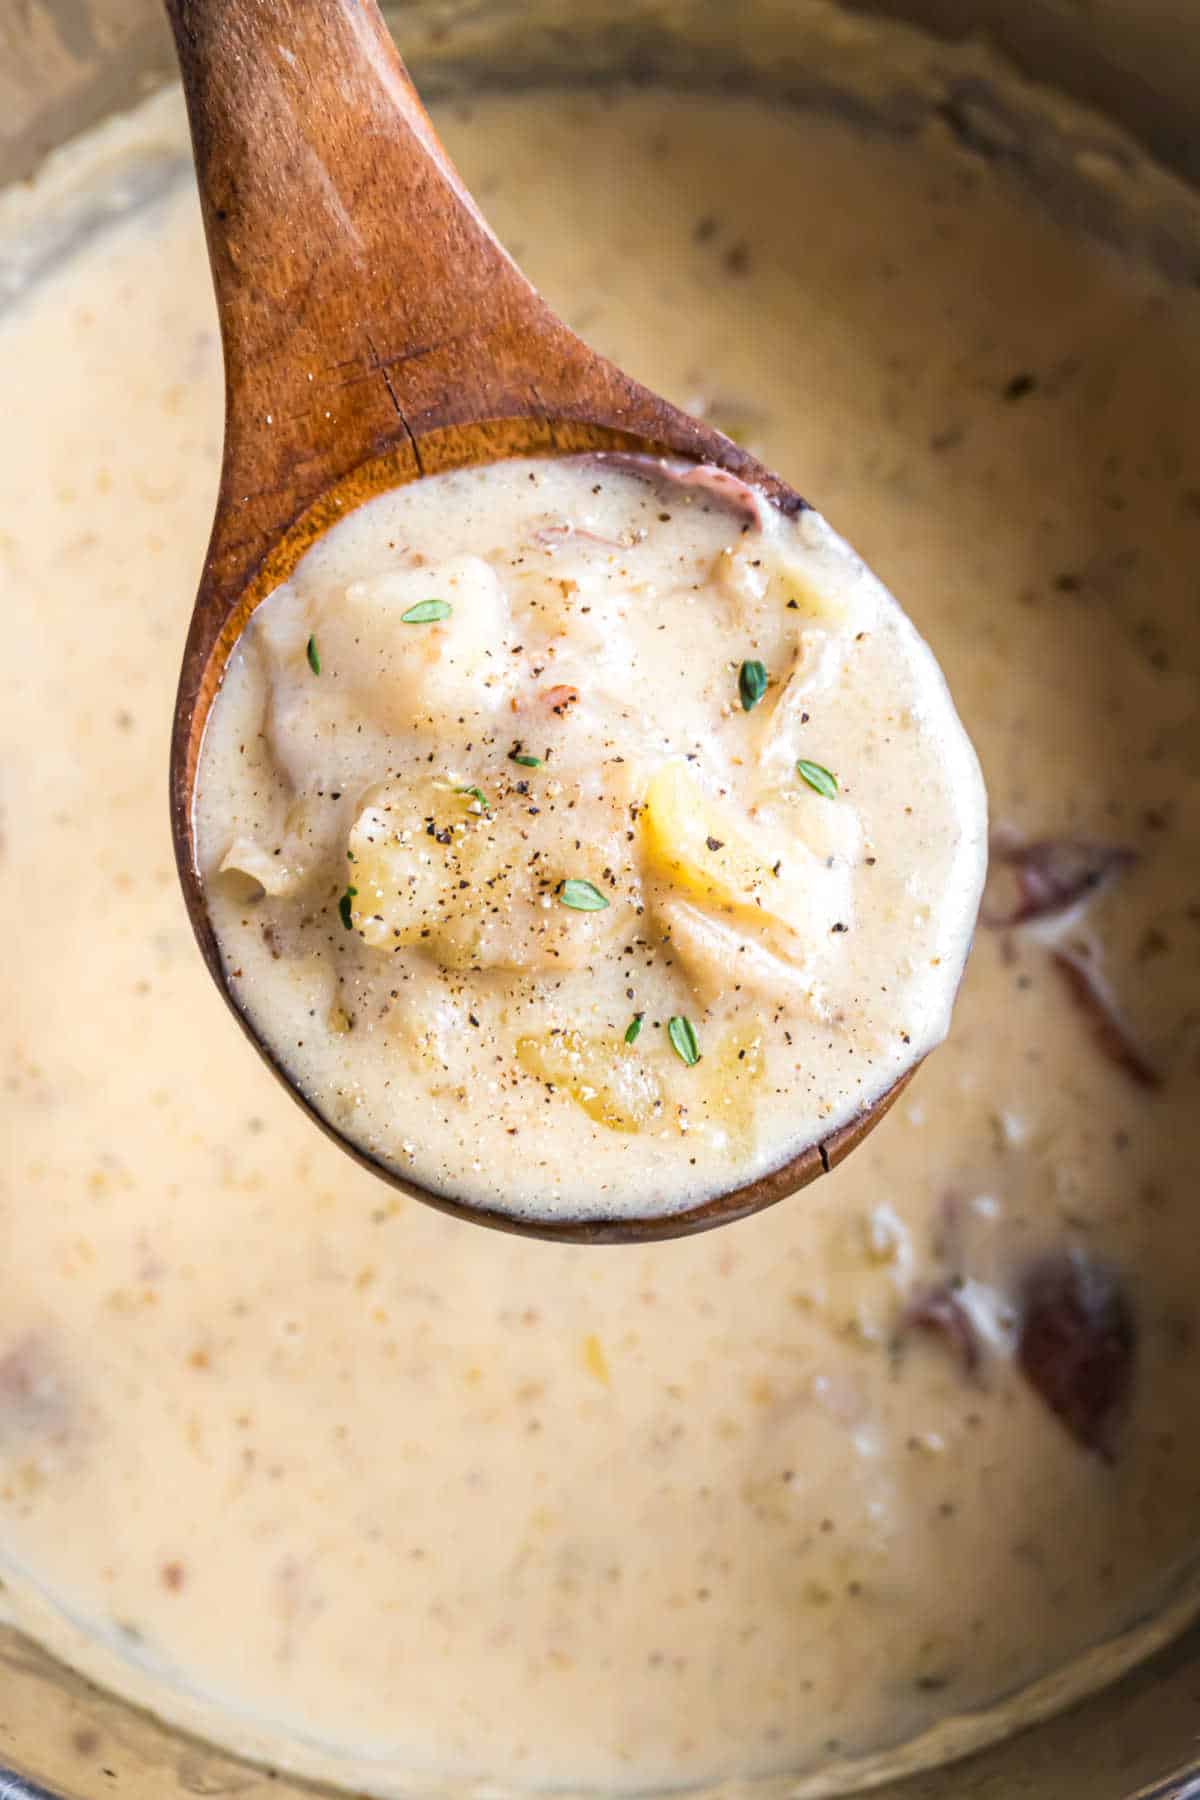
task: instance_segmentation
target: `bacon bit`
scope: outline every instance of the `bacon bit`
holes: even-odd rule
[[[177,1592],[183,1587],[185,1579],[185,1572],[184,1565],[177,1561],[173,1561],[162,1565],[161,1576],[163,1584],[170,1592]]]
[[[684,465],[683,471],[673,477],[683,486],[694,486],[713,493],[728,505],[745,514],[753,524],[761,524],[764,497],[747,483],[727,471],[708,464]]]
[[[1003,839],[992,842],[992,862],[1016,871],[1017,903],[1006,912],[981,911],[981,923],[993,929],[1004,929],[1060,917],[1097,892],[1138,861],[1138,853],[1127,846],[1107,845],[1083,840],[1047,839],[1026,843]]]
[[[1139,1086],[1150,1091],[1160,1090],[1164,1084],[1162,1074],[1149,1060],[1135,1041],[1102,977],[1085,951],[1057,949],[1050,954],[1053,964],[1067,984],[1072,998],[1091,1026],[1096,1044],[1105,1056]]]
[[[1026,1272],[1020,1292],[1021,1323],[1017,1351],[1018,1364],[1027,1380],[1080,1445],[1109,1462],[1114,1461],[1117,1435],[1130,1398],[1137,1332],[1129,1298],[1114,1272],[1074,1249],[1047,1255]]]
[[[533,541],[543,548],[550,548],[573,537],[616,550],[630,547],[621,541],[597,533],[587,528],[577,526],[566,520],[552,522],[540,527],[532,533]]]
[[[40,1333],[29,1331],[0,1356],[0,1438],[31,1438],[43,1437],[54,1442],[65,1442],[69,1434],[70,1410],[57,1362]]]
[[[1131,847],[1065,839],[1022,843],[1009,838],[992,843],[992,861],[1016,871],[1017,903],[1005,913],[982,909],[981,922],[990,928],[1004,930],[1032,923],[1060,919],[1103,889],[1140,859]],[[1134,1040],[1087,947],[1050,948],[1051,961],[1067,985],[1074,1002],[1090,1023],[1098,1049],[1140,1086],[1151,1091],[1163,1086],[1163,1078]]]
[[[917,1329],[937,1335],[959,1363],[965,1375],[976,1375],[982,1361],[982,1350],[976,1327],[953,1285],[946,1283],[927,1290],[911,1302],[904,1315],[902,1329]]]
[[[682,459],[659,458],[635,452],[596,452],[595,460],[630,473],[653,477],[685,487],[698,487],[710,492],[753,525],[762,526],[765,521],[766,496],[737,476],[712,464],[688,462]]]
[[[569,685],[557,685],[541,692],[538,697],[540,702],[560,718],[565,716],[571,705],[577,703],[580,697],[578,689]]]
[[[934,1234],[932,1249],[935,1260],[943,1265],[961,1266],[963,1260],[964,1220],[964,1197],[956,1191],[952,1190],[943,1195],[935,1217]]]

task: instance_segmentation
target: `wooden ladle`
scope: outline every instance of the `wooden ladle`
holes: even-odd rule
[[[372,0],[167,0],[186,94],[224,349],[226,396],[224,459],[214,525],[185,648],[175,715],[170,775],[174,845],[187,908],[208,967],[251,1040],[321,1127],[355,1157],[401,1189],[457,1216],[536,1235],[574,1241],[648,1241],[728,1223],[784,1198],[847,1155],[885,1111],[909,1075],[853,1122],[769,1174],[679,1214],[581,1220],[516,1218],[423,1189],[343,1139],[297,1089],[233,998],[206,904],[193,836],[193,797],[205,725],[231,652],[257,603],[287,578],[303,553],[332,524],[373,495],[434,473],[508,457],[625,449],[706,460],[758,486],[786,513],[805,506],[796,493],[731,441],[649,391],[586,346],[548,308],[488,228],[440,144]]]

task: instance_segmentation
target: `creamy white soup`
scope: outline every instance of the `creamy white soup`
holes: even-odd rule
[[[847,1124],[944,1036],[975,918],[985,863],[986,815],[980,772],[934,660],[897,606],[813,510],[791,518],[721,470],[612,456],[515,461],[443,475],[378,497],[336,525],[257,611],[237,648],[205,732],[195,820],[205,890],[233,994],[324,1116],[375,1157],[439,1192],[508,1213],[571,1219],[669,1213],[752,1179]]]
[[[196,953],[172,864],[164,780],[175,674],[216,491],[223,387],[202,234],[186,178],[58,260],[0,322],[3,650],[0,660],[0,1230],[0,1556],[10,1614],[80,1669],[213,1737],[377,1795],[486,1780],[490,1790],[651,1788],[795,1772],[826,1788],[861,1759],[943,1757],[1098,1682],[1187,1609],[1200,1513],[1200,1242],[1194,1204],[1200,1109],[1200,618],[1200,295],[1045,216],[1004,163],[980,159],[939,124],[905,138],[742,101],[641,92],[491,98],[437,120],[497,228],[571,323],[646,382],[722,424],[815,501],[900,597],[944,669],[990,790],[993,871],[949,1038],[848,1163],[778,1209],[705,1237],[635,1249],[570,1249],[478,1230],[403,1199],[322,1138],[244,1042]],[[171,96],[5,207],[8,224],[144,150],[184,165],[182,110]],[[703,1073],[672,1055],[649,1007],[639,1042],[665,1082]],[[513,729],[489,782],[454,766],[496,806],[513,740],[553,749],[552,726]],[[857,769],[824,737],[806,755],[861,796]],[[772,693],[747,714],[728,686],[727,734],[766,726]],[[826,819],[835,805],[801,782],[793,802]],[[821,171],[790,186],[786,217],[777,200],[780,170]],[[708,762],[695,778],[722,805]]]

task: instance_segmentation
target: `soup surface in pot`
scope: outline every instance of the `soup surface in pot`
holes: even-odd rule
[[[572,325],[639,376],[743,439],[842,526],[905,603],[944,667],[990,787],[994,872],[950,1037],[870,1141],[825,1183],[734,1229],[649,1249],[586,1251],[507,1239],[451,1222],[377,1184],[316,1134],[238,1036],[196,953],[173,872],[164,789],[176,666],[215,495],[221,421],[220,360],[195,196],[183,179],[58,263],[4,313],[0,677],[0,1131],[0,1550],[11,1613],[85,1671],[220,1739],[381,1794],[487,1777],[501,1786],[627,1789],[836,1767],[919,1740],[918,1758],[947,1754],[1097,1680],[1143,1644],[1124,1639],[1103,1663],[1086,1653],[1185,1597],[1200,1510],[1200,1243],[1192,1204],[1200,1111],[1200,619],[1200,342],[1197,295],[1056,222],[940,127],[901,141],[743,101],[644,93],[492,97],[437,121],[499,232]],[[100,174],[119,149],[182,156],[182,110],[172,96],[89,151]]]

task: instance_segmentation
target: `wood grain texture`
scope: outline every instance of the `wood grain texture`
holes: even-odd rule
[[[429,474],[512,456],[627,449],[702,459],[753,482],[787,513],[803,508],[801,497],[731,441],[647,390],[587,347],[553,314],[494,237],[443,150],[372,0],[167,0],[186,93],[227,371],[225,451],[215,521],[183,659],[171,756],[172,827],[184,898],[206,962],[251,1040],[294,1094],[287,1072],[254,1033],[229,991],[199,876],[192,833],[192,801],[204,728],[229,655],[255,606],[288,576],[301,555],[328,527],[371,496]],[[513,1216],[463,1205],[399,1176],[344,1140],[298,1092],[312,1118],[351,1154],[403,1190],[451,1213],[511,1230],[579,1242],[643,1241],[711,1228],[777,1202],[841,1160],[882,1115],[899,1087],[849,1125],[765,1177],[684,1212],[659,1215],[648,1192],[646,1217],[567,1221]]]

